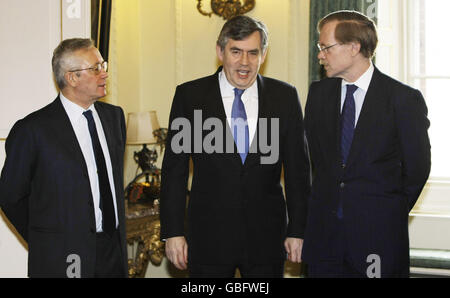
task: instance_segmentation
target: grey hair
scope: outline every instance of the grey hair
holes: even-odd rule
[[[221,49],[223,51],[228,43],[229,39],[238,40],[242,40],[246,38],[252,34],[257,31],[260,33],[261,41],[261,49],[264,54],[268,46],[268,31],[266,26],[263,22],[259,21],[247,16],[239,15],[227,21],[224,25],[218,37],[217,44]]]
[[[62,41],[53,52],[52,63],[52,67],[54,76],[59,89],[61,90],[66,87],[66,81],[64,77],[65,73],[72,67],[74,67],[73,63],[72,54],[78,50],[87,49],[94,47],[94,43],[91,39],[87,38],[70,38]]]

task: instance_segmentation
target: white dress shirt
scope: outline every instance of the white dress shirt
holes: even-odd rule
[[[247,117],[247,121],[249,130],[249,146],[251,146],[252,141],[256,131],[258,118],[258,94],[257,79],[248,89],[247,87],[241,97],[242,101],[243,101]],[[230,84],[226,77],[225,73],[222,70],[219,74],[219,82],[222,99],[229,127],[231,127],[231,120],[232,108],[235,95],[234,90],[235,87]]]
[[[348,82],[343,79],[342,81],[341,96],[341,113],[342,111],[345,100],[347,88],[346,84],[355,85],[359,88],[354,92],[355,106],[355,127],[356,127],[362,108],[366,94],[370,84],[373,75],[374,69],[372,62],[370,62],[370,66],[362,76],[356,81],[352,83]]]
[[[97,232],[102,232],[102,213],[100,207],[100,198],[99,181],[97,171],[97,167],[87,120],[83,114],[86,110],[80,106],[69,100],[60,92],[60,98],[64,108],[69,118],[79,144],[87,166],[88,173],[91,189],[93,199]],[[95,122],[98,135],[105,159],[106,166],[112,194],[115,212],[116,228],[118,225],[118,221],[116,197],[113,175],[110,155],[101,121],[93,104],[87,110],[91,110]]]

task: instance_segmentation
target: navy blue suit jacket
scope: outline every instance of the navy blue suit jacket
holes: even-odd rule
[[[342,222],[347,256],[358,270],[364,275],[368,266],[367,257],[372,254],[377,254],[381,260],[381,276],[404,276],[409,274],[409,257],[408,214],[417,200],[428,177],[430,169],[430,145],[427,132],[429,125],[426,105],[421,93],[383,74],[376,67],[356,127],[347,163],[344,168],[340,156],[340,135],[341,79],[331,78],[312,83],[308,97],[305,114],[305,128],[310,150],[313,173],[313,180],[303,252],[303,259],[308,262],[325,262],[343,257],[336,250],[336,244],[333,239],[334,228],[338,223],[336,215],[339,199],[343,204],[344,216]]]

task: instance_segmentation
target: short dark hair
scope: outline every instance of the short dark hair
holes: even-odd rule
[[[69,69],[71,67],[70,62],[70,55],[75,52],[82,49],[88,49],[94,47],[94,43],[91,39],[87,38],[70,38],[62,41],[53,52],[52,63],[52,67],[56,82],[60,90],[64,89],[66,85],[64,75]]]
[[[361,46],[360,52],[365,58],[373,58],[378,42],[378,38],[376,24],[369,18],[360,12],[347,10],[341,10],[329,14],[319,21],[317,29],[320,32],[325,24],[335,21],[339,21],[335,29],[335,36],[336,40],[342,43],[358,42]]]
[[[261,49],[264,53],[268,46],[268,32],[267,28],[264,23],[247,16],[239,15],[227,21],[224,25],[218,37],[217,44],[223,52],[230,38],[234,40],[242,40],[246,38],[252,34],[256,31],[260,32],[261,42]]]

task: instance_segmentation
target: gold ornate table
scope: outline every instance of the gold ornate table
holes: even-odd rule
[[[129,277],[144,277],[150,260],[155,266],[160,264],[164,256],[164,243],[160,239],[159,201],[155,199],[155,204],[147,203],[139,203],[127,204],[126,219],[127,243],[130,245],[137,246],[134,256],[128,259],[128,267]]]

